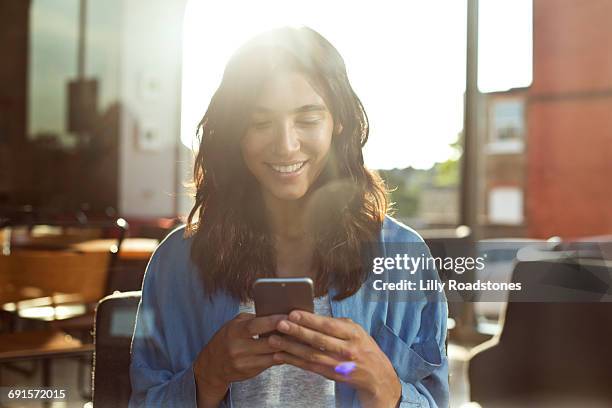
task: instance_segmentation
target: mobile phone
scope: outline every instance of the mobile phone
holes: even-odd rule
[[[314,288],[313,281],[309,278],[262,278],[255,281],[253,289],[256,316],[266,316],[276,314],[288,314],[293,310],[299,309],[310,312],[314,312]]]

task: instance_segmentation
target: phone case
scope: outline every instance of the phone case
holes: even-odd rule
[[[255,308],[257,316],[266,316],[276,314],[287,314],[296,309],[314,312],[314,305],[313,300],[314,294],[313,281],[309,278],[265,278],[256,280],[254,287],[254,294]]]

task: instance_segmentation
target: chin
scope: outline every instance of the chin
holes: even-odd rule
[[[306,194],[306,190],[302,189],[275,189],[270,191],[274,197],[280,200],[290,201],[294,201],[303,198]]]

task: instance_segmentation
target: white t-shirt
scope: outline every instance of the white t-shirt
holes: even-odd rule
[[[301,408],[335,407],[335,382],[317,374],[287,364],[273,366],[262,372],[257,376],[247,380],[233,383],[231,389],[233,407],[257,408],[261,407],[280,408],[292,407]],[[329,296],[314,298],[314,307],[316,315],[331,316]],[[247,303],[240,303],[240,312],[254,313],[254,305],[252,301]]]

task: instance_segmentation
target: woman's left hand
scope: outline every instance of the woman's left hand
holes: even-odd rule
[[[345,382],[356,388],[361,404],[365,407],[396,407],[401,397],[401,384],[390,361],[371,336],[359,325],[349,319],[326,317],[303,311],[292,311],[287,320],[280,321],[277,325],[277,330],[288,336],[281,336],[274,335],[269,338],[270,345],[280,350],[273,355],[277,361],[290,364],[321,375],[335,381]],[[344,375],[335,371],[337,365],[348,362],[354,363],[356,367],[348,374]]]

